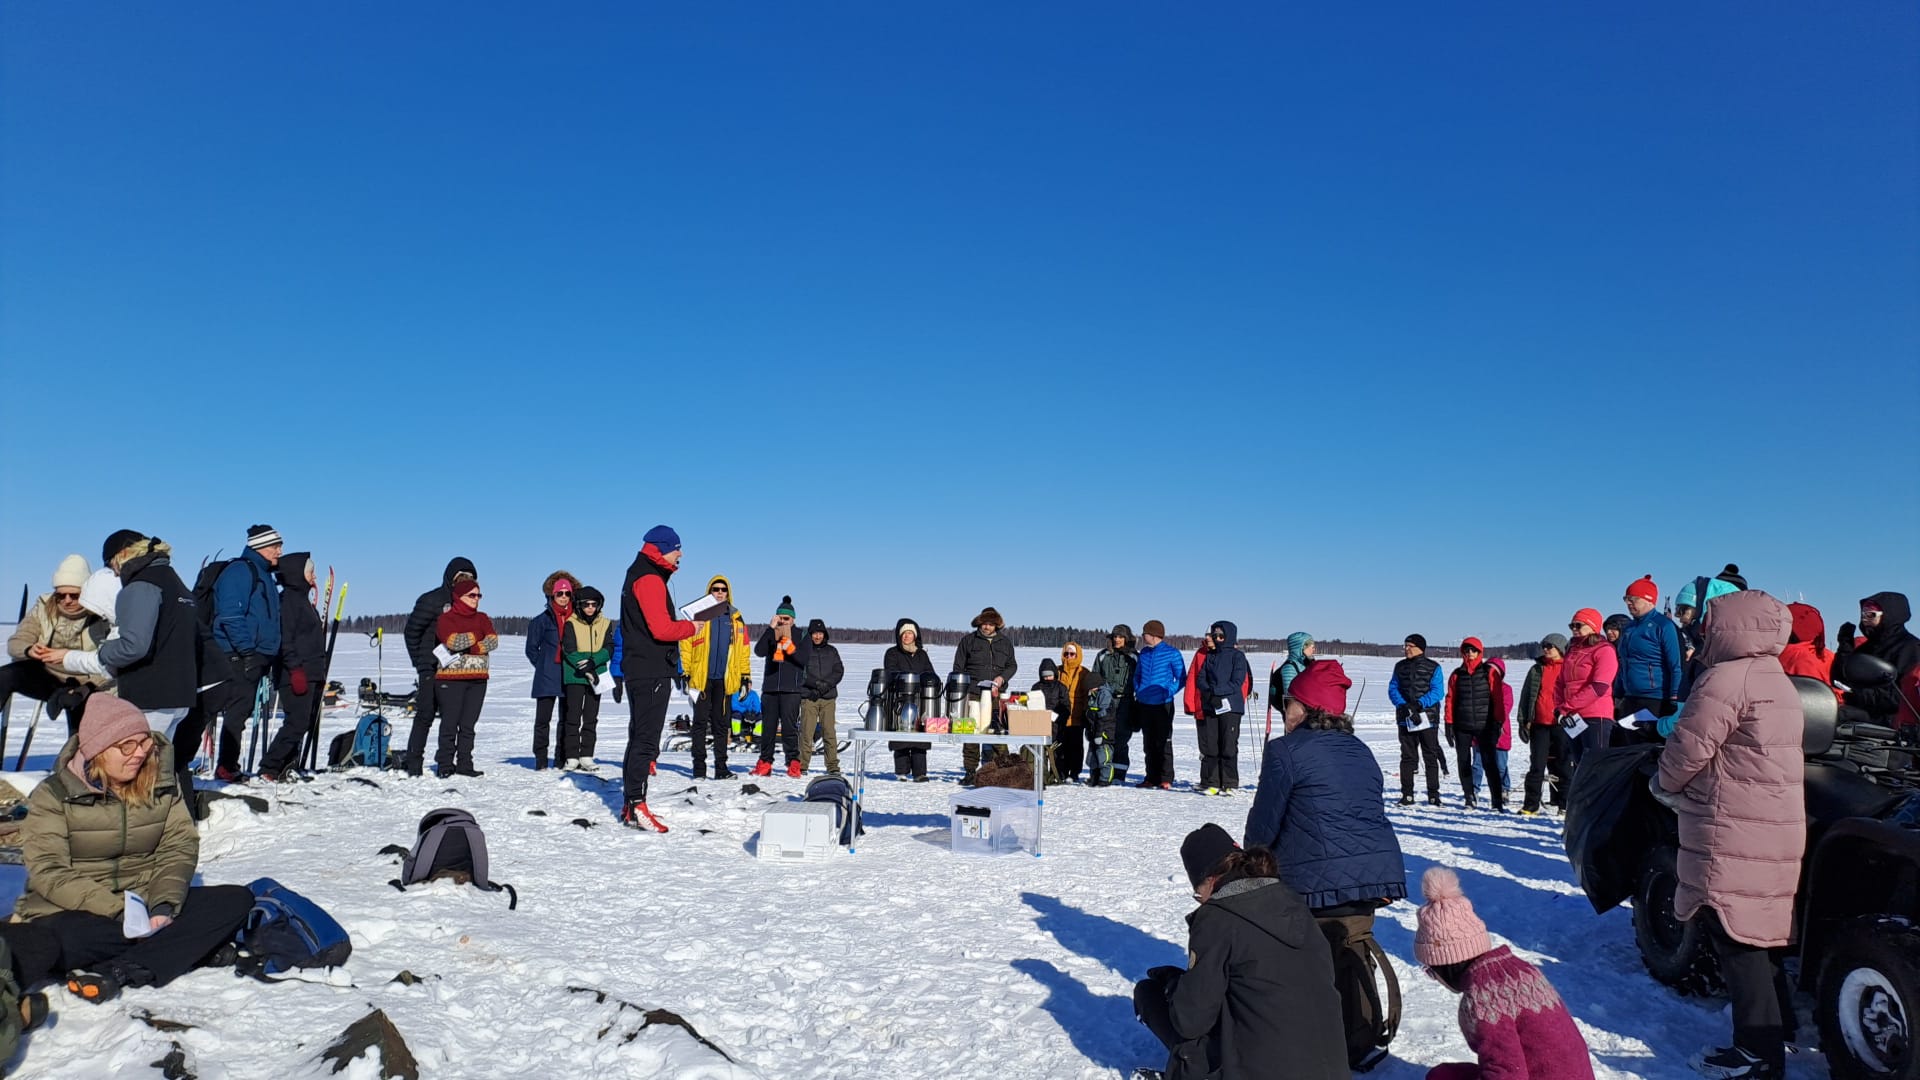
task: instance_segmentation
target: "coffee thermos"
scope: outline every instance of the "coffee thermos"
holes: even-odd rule
[[[974,715],[971,704],[974,681],[971,676],[961,672],[952,672],[945,685],[946,714],[950,720],[970,718]]]
[[[867,703],[863,710],[864,727],[868,730],[875,731],[887,730],[887,713],[885,700],[888,686],[886,670],[880,668],[872,669],[867,691]]]
[[[896,672],[893,676],[889,698],[889,710],[891,718],[889,730],[907,732],[916,731],[920,717],[919,704],[921,679],[918,674],[910,672]]]

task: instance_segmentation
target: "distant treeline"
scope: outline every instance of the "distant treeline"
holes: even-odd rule
[[[1059,626],[1008,626],[1002,631],[1016,646],[1055,649],[1075,640],[1092,654],[1108,644],[1108,628],[1091,629]],[[1318,639],[1317,654],[1331,656],[1399,656],[1403,652],[1401,643],[1350,642],[1337,639]],[[377,626],[397,637],[403,629],[407,616],[403,614],[353,616],[342,620],[343,632],[371,634]],[[837,643],[892,644],[893,628],[831,628],[831,638]],[[922,627],[921,639],[929,645],[954,646],[971,631]],[[1285,653],[1285,639],[1241,638],[1238,645],[1248,653]],[[505,635],[524,635],[531,617],[492,615],[496,631]],[[1486,655],[1510,659],[1532,658],[1536,647],[1531,644],[1488,646]],[[1195,635],[1171,635],[1166,640],[1186,652],[1197,648],[1201,638]],[[1433,643],[1430,650],[1438,656],[1457,653],[1457,644]]]

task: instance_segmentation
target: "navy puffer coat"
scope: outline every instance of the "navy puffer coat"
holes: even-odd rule
[[[1352,733],[1303,727],[1267,743],[1256,796],[1247,821],[1244,844],[1269,846],[1278,861],[1281,877],[1304,897],[1309,907],[1316,910],[1367,899],[1397,900],[1407,897],[1402,853],[1384,810],[1382,771],[1372,751]]]

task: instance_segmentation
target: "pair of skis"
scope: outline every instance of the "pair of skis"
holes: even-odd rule
[[[324,715],[326,690],[339,633],[348,583],[341,582],[337,599],[333,590],[335,575],[333,567],[329,567],[322,605],[319,610],[324,624],[331,622],[320,677],[311,689],[317,697],[313,705],[312,719],[301,757],[308,772],[317,771],[321,741],[320,736],[321,722]]]

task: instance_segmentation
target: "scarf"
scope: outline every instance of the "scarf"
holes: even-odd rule
[[[550,607],[558,632],[554,662],[565,664],[565,628],[572,615],[572,599],[564,607],[555,600],[550,602]],[[571,593],[566,594],[571,598]]]

